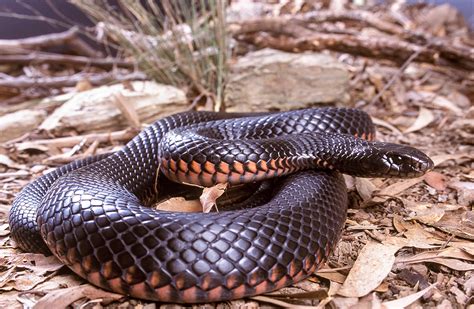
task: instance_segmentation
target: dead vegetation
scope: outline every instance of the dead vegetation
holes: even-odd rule
[[[361,108],[374,117],[380,140],[412,145],[428,153],[436,164],[435,170],[417,179],[398,180],[345,178],[350,189],[351,205],[341,241],[325,266],[307,280],[273,293],[248,299],[209,305],[220,308],[237,307],[253,308],[275,306],[345,308],[383,307],[388,308],[461,308],[474,306],[474,170],[474,125],[473,90],[474,41],[467,27],[459,18],[457,11],[446,5],[436,7],[424,5],[354,7],[350,10],[337,10],[327,4],[341,1],[282,1],[275,4],[259,2],[239,8],[237,0],[231,7],[229,29],[234,41],[234,52],[239,55],[265,46],[292,52],[321,51],[336,58],[349,73],[350,78],[336,104]],[[34,130],[38,125],[29,128],[27,133],[4,141],[0,151],[0,307],[65,307],[69,305],[91,308],[107,307],[166,308],[175,306],[148,303],[99,290],[81,280],[52,257],[18,252],[9,238],[7,215],[14,197],[27,183],[58,165],[89,155],[112,151],[132,137],[136,131],[125,130],[123,126],[136,127],[148,121],[138,115],[136,106],[130,103],[144,90],[124,81],[118,95],[128,95],[126,89],[130,90],[130,99],[116,98],[107,103],[120,114],[115,122],[102,133],[91,133],[83,129],[53,125],[44,130]],[[37,62],[27,62],[32,47],[24,42],[7,43],[27,49],[20,53],[11,53],[24,72],[39,71],[53,78],[60,77],[74,82],[54,86],[56,90],[39,91],[44,85],[42,80],[26,88],[11,84],[0,86],[0,92],[5,99],[0,105],[7,115],[26,109],[39,111],[43,120],[78,94],[66,87],[75,86],[77,92],[90,92],[95,84],[71,79],[71,74],[113,74],[113,78],[137,73],[128,66],[135,58],[105,60],[88,53],[90,69],[82,72],[76,70],[83,62],[60,62],[66,67],[59,71],[53,62],[68,59],[68,55],[39,57]],[[218,100],[206,105],[206,91],[193,102],[181,103],[183,108],[215,109]],[[0,83],[23,78],[11,60],[0,77]],[[69,97],[22,103],[32,93],[43,96],[60,93]],[[137,33],[145,41],[151,33]],[[115,63],[113,71],[105,63]]]

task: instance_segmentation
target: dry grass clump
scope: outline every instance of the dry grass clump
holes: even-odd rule
[[[156,81],[186,89],[189,95],[201,97],[205,97],[213,103],[216,110],[221,109],[226,70],[226,62],[229,52],[228,42],[225,29],[225,16],[226,0],[203,0],[199,1],[187,0],[138,1],[132,0],[119,0],[117,6],[112,6],[105,1],[83,0],[72,0],[72,2],[97,22],[97,28],[103,31],[106,37],[114,42],[122,52],[133,57],[142,71]]]

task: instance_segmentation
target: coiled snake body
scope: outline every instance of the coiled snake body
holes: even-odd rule
[[[140,133],[120,151],[71,163],[34,181],[21,192],[13,204],[10,216],[11,235],[20,248],[28,251],[51,252],[76,273],[90,282],[105,289],[139,298],[169,302],[208,302],[240,298],[275,290],[302,279],[313,273],[334,247],[340,236],[346,215],[347,199],[345,184],[339,172],[368,177],[417,177],[432,167],[432,162],[425,154],[411,147],[363,140],[374,137],[374,129],[368,114],[352,109],[325,108],[256,115],[190,112],[173,115],[159,120]],[[174,185],[160,183],[163,174],[173,181],[209,186],[223,182],[234,184],[258,181],[284,175],[265,190],[255,193],[250,201],[261,201],[261,206],[214,213],[183,213],[159,211],[146,207],[154,201],[159,192],[163,192]]]

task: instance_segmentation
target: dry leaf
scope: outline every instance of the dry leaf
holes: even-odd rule
[[[42,254],[25,253],[18,256],[22,257],[21,262],[16,264],[16,266],[26,268],[31,270],[38,275],[42,275],[48,272],[52,272],[56,271],[65,266],[64,264],[59,261],[56,257],[52,255],[50,256],[46,256]]]
[[[346,280],[346,276],[340,273],[335,271],[333,272],[327,272],[327,270],[326,268],[324,272],[316,272],[315,274],[319,277],[335,282],[342,284]]]
[[[415,203],[411,201],[406,201],[405,204],[406,208],[414,212],[416,214],[413,216],[411,216],[412,219],[417,220],[425,224],[432,225],[436,223],[442,219],[445,214],[446,208],[442,205],[438,205],[427,203]]]
[[[404,308],[408,306],[420,298],[433,288],[436,284],[433,284],[428,287],[416,293],[400,298],[396,300],[385,302],[382,303],[385,309],[395,309]]]
[[[186,200],[182,197],[174,197],[176,198],[171,198],[162,202],[157,205],[154,206],[155,209],[166,211],[187,212],[201,212],[202,210],[202,206],[199,200]]]
[[[455,189],[457,192],[458,203],[461,205],[468,206],[474,201],[474,182],[453,181],[448,183],[448,187]]]
[[[2,154],[0,154],[0,165],[4,165],[10,168],[19,169],[26,169],[28,168],[24,165],[21,165],[16,163],[12,160],[6,155]]]
[[[424,177],[417,177],[419,178],[414,178],[402,180],[380,190],[379,192],[375,193],[375,195],[373,199],[374,202],[378,203],[386,201],[388,197],[393,197],[401,193],[411,187],[423,181]]]
[[[257,301],[269,303],[280,307],[286,308],[305,309],[314,309],[318,307],[311,306],[297,305],[279,300],[271,297],[263,296],[254,296],[249,298]]]
[[[387,128],[390,130],[395,134],[401,136],[403,135],[403,133],[395,127],[387,122],[383,120],[372,116],[371,118],[374,124],[377,125]]]
[[[429,102],[439,107],[447,109],[455,113],[456,115],[461,116],[463,113],[462,109],[461,109],[454,103],[445,97],[443,96],[437,95],[436,93],[425,91],[418,91],[415,95],[415,99],[417,96],[426,102]]]
[[[447,180],[448,180],[446,176],[438,172],[432,171],[430,171],[424,175],[424,179],[426,183],[435,189],[439,191],[443,191],[446,189],[447,185]]]
[[[359,194],[364,202],[367,201],[371,200],[372,198],[373,193],[377,188],[371,181],[365,178],[361,178],[357,177],[355,179],[355,186]]]
[[[468,154],[464,153],[460,153],[458,154],[447,154],[432,156],[431,158],[434,163],[434,165],[435,167],[447,161],[452,160],[458,161],[459,160],[463,158],[471,159],[470,158],[470,156]]]
[[[426,261],[427,262],[434,263],[443,265],[454,270],[461,271],[470,271],[474,270],[474,264],[464,262],[459,260],[444,258],[434,258]]]
[[[461,207],[461,208],[454,210],[450,211],[446,211],[443,217],[437,222],[433,224],[433,226],[443,231],[460,237],[469,239],[474,240],[474,212]]]
[[[410,257],[402,257],[396,259],[396,263],[406,263],[425,262],[437,258],[444,258],[461,259],[474,262],[474,257],[460,248],[452,247],[446,247],[448,248],[433,250],[435,251],[428,251],[420,253]]]
[[[411,133],[422,129],[427,126],[432,122],[433,122],[435,118],[432,112],[429,110],[425,108],[421,107],[418,116],[413,124],[403,132],[406,133]]]
[[[361,297],[366,295],[377,288],[387,276],[391,269],[395,260],[395,253],[402,247],[395,245],[388,245],[372,242],[370,242],[362,249],[357,259],[349,273],[346,280],[337,293],[337,294],[348,297]]]
[[[35,306],[35,309],[65,308],[81,298],[96,299],[102,299],[101,303],[107,303],[118,300],[125,296],[118,294],[105,291],[88,284],[82,285],[64,289],[60,289],[50,292],[39,300]]]
[[[227,183],[221,183],[209,188],[204,188],[202,195],[201,193],[200,199],[202,206],[202,211],[205,213],[209,213],[212,208],[212,207],[216,206],[216,200],[224,193],[226,188],[227,188]]]

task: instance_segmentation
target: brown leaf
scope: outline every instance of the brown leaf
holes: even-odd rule
[[[402,132],[395,127],[389,123],[381,119],[375,117],[371,117],[374,124],[387,128],[392,131],[395,135],[402,136],[403,134]]]
[[[355,186],[359,194],[364,202],[371,200],[374,192],[377,188],[370,180],[363,178],[356,177],[355,180]]]
[[[417,178],[408,179],[401,181],[397,182],[389,186],[382,189],[378,192],[376,193],[374,198],[373,201],[378,203],[379,202],[383,202],[387,200],[387,197],[392,197],[397,195],[401,193],[411,187],[423,181],[424,177],[419,177]]]
[[[424,175],[424,179],[426,183],[435,189],[439,191],[443,191],[446,189],[447,185],[448,178],[444,175],[438,172],[432,171],[430,171]]]
[[[458,199],[458,203],[465,206],[469,206],[474,200],[474,182],[453,181],[448,183],[448,187],[455,189],[457,192]]]
[[[369,242],[361,251],[357,259],[349,273],[346,280],[337,293],[340,295],[348,297],[361,297],[368,294],[379,286],[389,273],[395,260],[395,253],[402,247],[395,245],[386,245],[373,242]]]
[[[212,187],[206,188],[204,188],[203,192],[200,197],[200,199],[202,206],[202,211],[205,213],[209,213],[212,208],[212,207],[216,206],[216,200],[224,193],[226,188],[227,188],[227,183],[219,183]]]
[[[286,308],[305,309],[313,309],[316,307],[312,306],[296,305],[291,303],[282,301],[271,297],[265,296],[254,296],[249,298],[257,301],[269,303],[275,305],[279,307]]]
[[[52,272],[56,271],[65,266],[63,263],[58,260],[55,256],[51,255],[52,256],[47,256],[40,254],[27,253],[25,254],[21,254],[20,257],[23,257],[20,263],[18,263],[15,265],[32,270],[36,275],[42,275],[48,272]]]
[[[153,207],[156,209],[165,211],[188,212],[201,212],[202,210],[202,206],[199,200],[186,200],[182,197],[176,197],[164,201]]]
[[[418,292],[392,301],[384,302],[382,304],[384,309],[396,309],[408,307],[409,305],[413,303],[424,295],[436,285],[437,284],[434,284]]]
[[[422,129],[427,126],[432,122],[433,122],[435,118],[432,112],[429,110],[425,108],[421,107],[418,115],[414,123],[408,128],[404,131],[405,135],[407,133],[411,133]]]
[[[102,299],[101,303],[109,303],[120,299],[125,296],[118,294],[105,291],[88,284],[84,284],[86,285],[82,285],[64,289],[60,289],[50,292],[39,300],[35,306],[35,309],[65,308],[81,298],[87,298],[92,300],[97,299]]]
[[[459,116],[461,116],[463,113],[462,109],[460,108],[454,103],[445,97],[443,96],[437,95],[436,93],[425,91],[420,91],[416,93],[416,94],[420,96],[422,100],[426,102],[431,103],[439,107],[447,109],[451,111],[455,114]]]
[[[445,154],[433,156],[431,158],[434,163],[434,165],[435,167],[445,162],[450,160],[459,161],[459,160],[464,158],[466,159],[470,159],[470,158],[469,154],[463,153],[459,153],[457,154]]]

